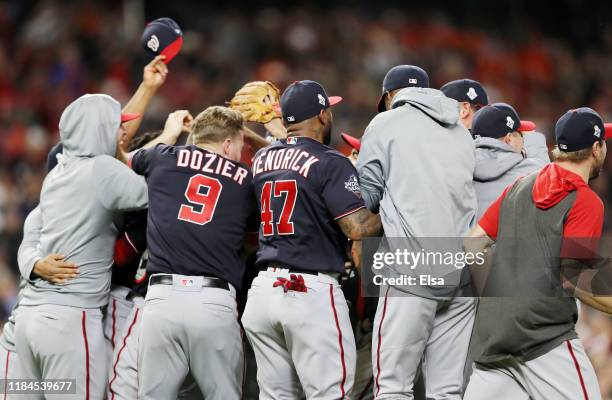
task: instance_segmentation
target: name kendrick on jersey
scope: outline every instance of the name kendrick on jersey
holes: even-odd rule
[[[242,185],[244,179],[248,174],[248,170],[229,160],[214,153],[208,152],[204,152],[197,150],[181,149],[178,154],[177,161],[177,167],[189,168],[207,173],[221,175],[234,180],[239,184]]]
[[[310,168],[320,160],[306,151],[299,149],[285,148],[275,149],[263,152],[255,158],[252,169],[253,175],[274,170],[292,170],[307,178]]]

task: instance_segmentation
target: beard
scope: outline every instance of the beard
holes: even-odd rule
[[[605,158],[602,157],[601,160],[596,160],[590,172],[589,179],[589,181],[598,178],[600,174],[604,164]]]
[[[329,124],[324,127],[323,136],[323,143],[327,146],[329,146],[331,142],[331,140],[332,134],[331,136],[332,128],[332,123],[330,122]]]

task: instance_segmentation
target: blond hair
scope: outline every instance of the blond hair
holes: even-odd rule
[[[217,143],[222,141],[228,137],[233,137],[239,134],[244,126],[244,119],[241,113],[227,107],[219,106],[210,106],[203,111],[192,121],[191,128],[191,139],[192,143]]]
[[[587,160],[591,156],[592,152],[592,148],[590,147],[576,151],[572,152],[565,152],[560,150],[556,145],[552,151],[552,155],[553,161],[566,161],[578,163]]]

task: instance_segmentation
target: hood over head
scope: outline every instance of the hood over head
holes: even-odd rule
[[[496,180],[524,160],[523,154],[515,152],[511,146],[498,139],[487,137],[479,137],[474,140],[476,151],[476,164],[474,174],[474,179],[480,182],[484,182]]]
[[[557,163],[549,163],[539,172],[532,190],[532,197],[536,206],[541,209],[547,209],[553,207],[566,197],[571,192],[579,188],[588,186],[586,182],[578,175],[562,168]]]
[[[60,136],[63,147],[63,154],[67,157],[91,157],[101,155],[115,156],[116,152],[118,139],[118,132],[121,121],[121,105],[110,96],[102,94],[87,94],[80,97],[69,105],[62,114],[59,124]]]
[[[391,107],[395,108],[407,103],[420,110],[439,123],[443,125],[449,125],[456,124],[459,120],[459,107],[457,101],[447,97],[440,91],[436,89],[426,88],[410,87],[399,90],[393,98]]]

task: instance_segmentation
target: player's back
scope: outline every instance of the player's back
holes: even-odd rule
[[[239,256],[248,219],[252,216],[255,204],[252,189],[252,178],[250,172],[241,165],[213,152],[194,146],[173,146],[159,145],[154,148],[136,153],[132,160],[132,166],[136,172],[146,177],[149,193],[149,209],[147,235],[149,258],[147,269],[148,274],[166,273],[195,276],[201,275],[218,277],[239,288],[245,267]]]
[[[343,272],[346,238],[335,220],[363,208],[356,172],[348,159],[336,151],[310,138],[304,137],[289,137],[261,150],[255,156],[252,169],[254,186],[261,213],[261,226],[259,234],[260,247],[257,256],[258,267],[265,267],[270,264],[286,265],[300,270],[318,272]]]

